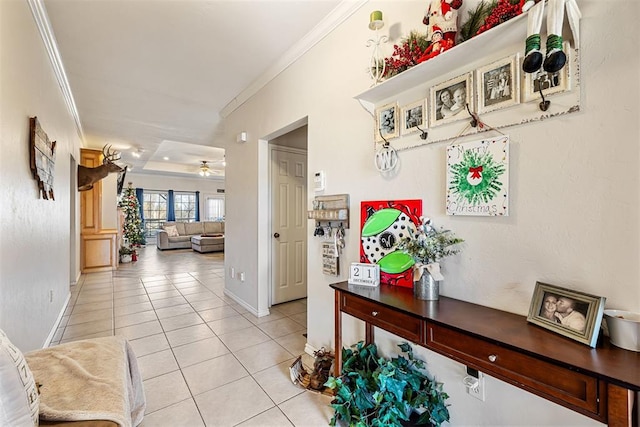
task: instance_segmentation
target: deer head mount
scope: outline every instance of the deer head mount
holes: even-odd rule
[[[103,158],[103,164],[97,167],[92,168],[81,165],[78,165],[78,191],[86,191],[92,189],[94,184],[106,177],[109,173],[116,172],[122,172],[124,169],[113,162],[120,159],[120,153],[111,151],[111,146],[105,145],[102,150]]]

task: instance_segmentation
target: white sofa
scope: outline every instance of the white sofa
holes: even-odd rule
[[[158,230],[156,242],[157,248],[161,250],[187,248],[192,248],[191,236],[204,235],[216,235],[215,240],[216,240],[214,249],[220,251],[224,251],[224,222],[212,221],[203,221],[199,222],[165,222],[162,229]],[[177,231],[177,235],[169,235],[174,226]]]

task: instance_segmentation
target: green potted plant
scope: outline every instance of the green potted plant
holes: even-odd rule
[[[329,378],[325,385],[334,391],[335,398],[331,405],[335,411],[329,425],[335,426],[339,422],[355,427],[376,426],[398,426],[407,421],[413,411],[421,413],[416,424],[428,424],[439,427],[444,422],[449,420],[449,414],[445,400],[449,397],[442,389],[442,384],[430,378],[423,372],[425,363],[413,355],[412,347],[407,342],[399,345],[401,351],[407,354],[406,358],[402,355],[392,358],[378,356],[376,344],[360,342],[351,349],[342,349],[342,376]]]
[[[119,250],[120,262],[123,263],[128,263],[132,261],[132,256],[135,252],[135,249],[132,248],[127,246],[121,246]]]

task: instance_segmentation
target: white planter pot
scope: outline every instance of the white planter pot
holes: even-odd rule
[[[132,262],[132,256],[131,254],[127,254],[125,255],[121,255],[120,258],[120,262],[123,263],[128,263]]]

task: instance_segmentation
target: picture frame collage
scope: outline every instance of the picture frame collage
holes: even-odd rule
[[[545,97],[572,90],[570,73],[571,49],[569,43],[565,42],[563,49],[567,57],[567,65],[555,73],[548,73],[542,70],[532,74],[521,72],[523,55],[517,53],[507,56],[465,73],[437,84],[429,88],[427,97],[404,105],[393,102],[375,108],[375,141],[379,143],[469,118],[471,113],[484,114],[539,100],[541,88]]]

